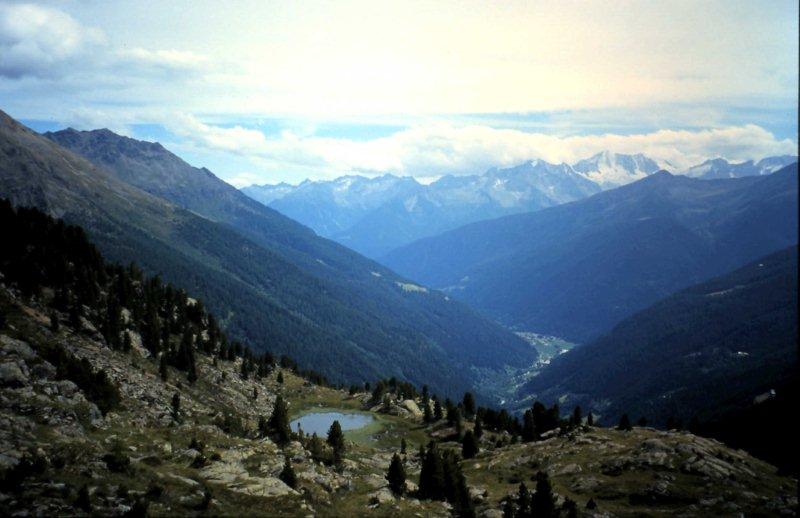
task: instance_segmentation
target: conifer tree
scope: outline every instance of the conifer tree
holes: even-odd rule
[[[180,399],[180,394],[176,392],[173,396],[171,402],[172,412],[172,416],[175,421],[180,421],[180,408],[181,404]]]
[[[535,440],[536,436],[536,429],[534,419],[533,411],[529,409],[524,412],[523,418],[522,437],[523,442],[530,442]]]
[[[437,422],[443,418],[443,409],[441,403],[438,398],[434,398],[434,418]]]
[[[345,451],[345,442],[343,433],[339,422],[336,419],[330,426],[327,437],[327,442],[331,447],[333,451],[335,464],[339,464]]]
[[[162,380],[166,382],[168,379],[168,369],[167,358],[166,353],[161,353],[159,363],[159,374]]]
[[[517,506],[516,515],[519,517],[523,517],[530,516],[531,510],[531,496],[529,491],[523,481],[519,486],[517,496]]]
[[[129,352],[132,348],[133,346],[130,332],[126,331],[123,331],[123,335],[122,350],[126,352]]]
[[[424,415],[423,419],[425,423],[431,423],[434,419],[433,413],[431,409],[430,402],[428,401],[423,400],[423,409]]]
[[[463,421],[461,412],[460,408],[456,408],[453,415],[455,428],[456,432],[456,435],[460,440],[463,436]]]
[[[311,455],[312,459],[318,461],[322,460],[323,456],[323,444],[321,439],[317,435],[315,431],[309,441],[308,449]]]
[[[430,442],[421,468],[418,493],[421,499],[440,500],[444,500],[445,496],[444,489],[444,469],[442,461],[435,443],[432,441]]]
[[[503,518],[515,518],[515,512],[514,505],[511,498],[507,497],[504,501],[503,512]]]
[[[268,423],[268,430],[275,438],[277,443],[283,445],[288,443],[291,436],[291,432],[289,422],[288,408],[282,396],[278,395],[276,399],[273,411]]]
[[[482,420],[480,416],[476,416],[476,418],[474,428],[474,434],[477,439],[480,439],[483,435],[483,429]]]
[[[277,375],[277,381],[279,384],[283,384],[284,383],[284,379],[283,372],[281,371],[279,371]]]
[[[406,488],[405,487],[406,477],[405,468],[399,455],[395,453],[393,456],[389,467],[386,476],[389,486],[392,492],[398,495],[404,494]]]
[[[556,516],[555,501],[548,475],[544,472],[539,471],[536,476],[537,481],[536,490],[532,503],[532,514],[537,517],[550,518]]]
[[[54,333],[59,333],[60,325],[58,315],[55,310],[51,310],[49,315],[50,321],[50,330]]]
[[[282,470],[279,475],[280,480],[281,480],[288,486],[293,489],[297,487],[297,478],[289,457],[286,456],[284,466]]]
[[[475,414],[475,402],[473,394],[470,392],[466,392],[464,395],[462,403],[463,403],[464,415],[467,420],[472,419]]]
[[[405,455],[406,453],[407,444],[405,438],[403,438],[405,437],[401,438],[401,451],[400,449],[401,454]]]
[[[627,414],[623,414],[620,419],[617,429],[623,431],[630,431],[632,430],[632,426],[629,418]]]
[[[580,406],[576,406],[574,409],[571,419],[571,425],[575,427],[580,426],[582,422],[582,411]]]
[[[592,427],[594,426],[594,421],[593,414],[590,412],[587,417],[587,426]]]
[[[465,459],[470,459],[476,456],[479,451],[478,443],[473,431],[469,430],[464,434],[462,442],[462,457]]]

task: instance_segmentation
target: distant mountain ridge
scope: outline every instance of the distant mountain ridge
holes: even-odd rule
[[[634,419],[644,416],[653,424],[664,425],[669,417],[688,423],[694,418],[707,421],[731,411],[750,407],[756,396],[783,385],[797,374],[797,247],[793,246],[757,260],[735,271],[681,291],[624,320],[606,335],[593,342],[561,355],[522,388],[522,392],[545,401],[558,402],[568,407],[578,405],[601,416],[603,422],[612,424],[626,411]]]
[[[607,331],[626,317],[676,291],[738,267],[758,257],[797,243],[797,163],[768,176],[706,181],[659,172],[634,183],[574,202],[533,212],[478,222],[396,249],[380,261],[410,278],[443,290],[505,324],[515,328],[585,342]]]
[[[615,188],[642,179],[663,169],[676,170],[670,163],[661,163],[642,154],[623,154],[605,151],[573,164],[552,164],[542,160],[531,160],[514,167],[493,168],[480,175],[442,177],[428,185],[421,185],[412,178],[387,175],[374,178],[359,176],[345,176],[329,181],[306,181],[297,186],[282,184],[244,187],[241,192],[312,228],[319,234],[341,243],[370,257],[377,258],[397,247],[474,222],[514,214],[533,211],[584,198],[600,191]],[[682,174],[708,179],[764,175],[796,161],[796,156],[768,157],[758,162],[731,163],[721,158],[685,170]]]
[[[96,164],[33,132],[0,111],[0,194],[16,205],[34,206],[71,223],[81,225],[108,259],[124,263],[134,260],[146,270],[201,296],[232,337],[247,342],[255,348],[290,354],[304,367],[316,369],[333,380],[355,383],[393,375],[419,384],[426,383],[442,393],[457,394],[468,388],[480,394],[472,368],[478,366],[501,369],[507,364],[528,365],[537,355],[522,340],[440,293],[424,289],[336,243],[317,237],[310,229],[250,199],[205,170],[193,168],[156,144],[144,143],[105,132],[70,132],[48,135],[94,158]]]
[[[797,156],[786,155],[780,156],[767,157],[756,162],[750,160],[738,163],[733,163],[721,158],[711,159],[685,170],[682,174],[692,177],[709,180],[711,179],[740,178],[750,176],[761,176],[773,173],[778,170],[797,161]]]

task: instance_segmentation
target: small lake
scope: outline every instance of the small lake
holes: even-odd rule
[[[366,414],[332,412],[317,412],[306,414],[290,422],[291,430],[296,433],[299,424],[305,434],[310,435],[314,433],[323,438],[327,436],[328,430],[334,421],[338,421],[343,431],[359,429],[369,424],[373,421],[373,416]]]

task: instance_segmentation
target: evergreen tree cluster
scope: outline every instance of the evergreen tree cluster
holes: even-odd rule
[[[419,499],[440,500],[447,500],[453,507],[454,515],[466,517],[474,516],[474,508],[464,476],[459,463],[460,459],[458,455],[451,451],[441,451],[435,442],[431,441],[425,454],[421,468],[418,492]]]
[[[542,434],[560,427],[561,423],[559,407],[556,403],[550,408],[546,408],[541,402],[535,401],[531,409],[526,410],[523,416],[522,435],[522,441],[527,442],[538,440]]]
[[[0,248],[0,271],[5,284],[17,290],[21,297],[37,300],[50,306],[50,327],[53,332],[60,332],[60,314],[66,314],[71,328],[79,331],[84,328],[84,321],[94,322],[110,348],[126,351],[132,347],[132,333],[138,333],[143,346],[158,360],[161,379],[169,379],[169,366],[185,373],[190,384],[197,380],[196,354],[208,355],[224,361],[233,361],[241,357],[240,375],[244,378],[268,376],[277,361],[268,351],[258,355],[238,341],[229,341],[214,316],[206,311],[202,302],[189,297],[186,292],[162,281],[158,276],[148,277],[133,264],[127,267],[106,263],[80,227],[69,225],[32,208],[14,208],[6,199],[0,199],[0,228],[4,228],[4,246]],[[295,362],[283,355],[279,362],[282,367],[293,371],[316,383],[328,385],[324,377],[311,371],[301,371]],[[65,366],[73,371],[80,367]]]
[[[507,496],[504,508],[504,518],[555,518],[562,514],[556,507],[555,499],[548,475],[541,471],[536,474],[536,491],[530,491],[525,484],[521,482],[516,496]],[[566,516],[570,516],[576,509],[574,502],[569,503],[565,502],[563,508]]]

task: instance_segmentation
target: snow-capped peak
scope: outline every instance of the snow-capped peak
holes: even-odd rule
[[[643,178],[660,170],[660,165],[655,161],[641,154],[628,155],[605,150],[589,158],[580,161],[573,165],[574,170],[599,185],[604,189],[614,188]]]

